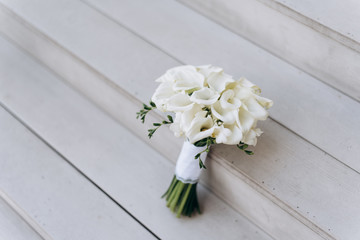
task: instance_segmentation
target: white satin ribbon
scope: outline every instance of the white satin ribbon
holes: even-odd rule
[[[176,178],[184,183],[193,183],[191,184],[198,182],[201,172],[201,170],[199,164],[199,159],[195,159],[195,156],[202,151],[206,149],[206,145],[205,147],[197,147],[187,141],[185,141],[183,145],[179,156],[177,161],[176,166],[175,172]],[[207,152],[203,152],[200,157],[204,164],[207,156]]]

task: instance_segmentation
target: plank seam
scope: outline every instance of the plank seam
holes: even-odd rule
[[[47,240],[52,240],[52,237],[38,224],[16,203],[1,189],[0,190],[0,198],[4,200],[7,205],[22,219],[26,222],[26,224],[38,234],[42,239]],[[1,102],[0,104],[1,106]]]
[[[180,60],[174,56],[164,50],[155,44],[145,38],[136,32],[114,19],[110,16],[107,15],[99,9],[94,6],[86,1],[87,0],[79,0],[81,1],[95,10],[105,17],[109,19],[121,27],[122,27],[128,31],[141,39],[152,46],[160,51],[170,57],[174,60],[178,62],[183,65],[187,63]],[[316,145],[286,126],[285,125],[274,118],[270,116],[269,117],[269,118],[292,133],[306,142],[325,153],[337,161],[341,163],[345,166],[360,174],[360,172],[354,169],[350,166],[344,163],[337,158],[331,154],[327,152],[320,147]],[[319,80],[319,81],[332,88],[340,92],[340,91],[329,85]],[[125,92],[127,90],[121,89]],[[226,28],[225,26],[226,30],[230,30]],[[317,81],[318,79],[314,77]],[[96,70],[94,69],[94,71],[98,71]],[[88,67],[92,68],[91,66]],[[298,69],[300,68],[295,67]],[[138,101],[140,100],[135,99]]]
[[[70,52],[59,44],[59,43],[52,39],[47,36],[39,30],[30,24],[26,22],[20,17],[13,13],[20,21],[24,22],[26,27],[30,27],[32,32],[40,37],[44,38],[58,47],[66,53],[73,57],[75,61],[82,63],[88,70],[95,74],[107,84],[111,87],[115,87],[120,94],[124,94],[127,98],[139,106],[140,101],[131,95],[129,93],[100,73],[95,69],[89,65],[83,60],[78,57],[74,54]],[[37,62],[53,73],[61,79],[68,85],[71,86],[64,78],[52,69],[47,67],[44,63],[37,59],[11,39],[5,36],[7,40],[8,39],[17,46],[18,46],[28,55]],[[257,183],[237,169],[231,166],[233,171],[238,170],[239,174],[249,179],[246,183],[249,184],[249,183],[257,185]],[[135,32],[128,30],[128,28],[124,26],[124,28],[153,46],[153,44],[143,38]],[[170,57],[181,63],[182,62],[164,51],[158,47],[154,46],[156,48]],[[266,197],[267,195],[263,193],[268,191],[260,187],[258,191]],[[274,196],[274,203],[276,199],[280,203],[276,203],[279,207],[283,209],[279,204],[284,202]],[[103,109],[97,106],[101,111],[105,113],[112,118],[118,121]],[[308,141],[309,140],[303,139],[312,145],[317,148],[326,153],[325,151]],[[287,128],[291,132],[297,136],[304,139],[296,133]],[[35,133],[33,133],[37,136],[46,143],[46,141],[44,140]],[[116,23],[121,26],[123,25],[112,19]],[[82,93],[78,90],[75,91],[79,92],[83,96],[87,97]],[[50,144],[47,145],[57,152]],[[221,157],[214,155],[215,158],[221,159]],[[161,117],[157,114],[154,114],[159,118]],[[272,119],[277,123],[282,126],[283,125]],[[94,183],[101,191],[102,189]],[[71,162],[67,162],[71,165],[74,166]],[[306,222],[310,222],[312,224],[309,220],[305,219]],[[82,172],[75,167],[81,174]],[[294,218],[299,220],[295,215]],[[69,161],[65,157],[64,160]],[[27,126],[24,122],[23,125]],[[87,176],[83,174],[85,178]],[[105,191],[104,194],[108,194]],[[336,158],[333,159],[337,160]]]
[[[297,69],[305,73],[310,76],[316,80],[329,87],[355,101],[360,103],[360,99],[355,98],[357,97],[352,96],[347,93],[324,81],[313,74],[301,68],[288,60],[277,54],[266,49],[246,36],[236,32],[232,29],[221,23],[213,19],[208,18],[205,14],[193,8],[185,3],[178,0],[175,0],[187,8],[196,13],[208,19],[214,23],[220,26],[238,36],[250,42],[254,45],[260,48],[269,53],[277,58],[278,58]],[[337,41],[335,40],[331,38],[332,40]],[[122,27],[122,24],[118,24],[121,25]]]
[[[89,177],[69,160],[60,152],[48,142],[33,129],[18,116],[7,107],[4,103],[0,102],[0,106],[6,111],[16,120],[20,123],[29,131],[42,142],[53,151],[62,159],[74,169],[82,176],[87,180],[99,190],[113,202],[125,212],[132,218],[152,235],[156,238],[160,240],[160,238],[138,219],[124,207],[118,202],[109,194],[97,184]],[[0,197],[3,197],[2,191],[0,189]],[[52,240],[49,238],[44,238],[47,240],[47,239]],[[36,230],[38,229],[33,229]]]

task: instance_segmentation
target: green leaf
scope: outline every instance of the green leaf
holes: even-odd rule
[[[201,153],[199,153],[195,155],[195,159],[198,159],[200,157]]]
[[[254,155],[254,152],[246,150],[245,149],[245,153],[249,155]]]
[[[173,123],[173,119],[171,115],[167,115],[167,117],[171,123]]]
[[[202,168],[206,169],[206,167],[202,161],[203,160],[199,159],[199,164],[200,170]]]
[[[161,126],[161,123],[153,123],[153,126]]]
[[[244,150],[249,146],[246,144],[242,145],[237,145],[238,148],[242,150]]]
[[[202,139],[194,143],[195,146],[197,147],[201,147],[206,146],[207,142],[207,138],[203,138],[205,139]]]
[[[150,101],[150,105],[154,108],[156,108],[156,104],[152,101]]]

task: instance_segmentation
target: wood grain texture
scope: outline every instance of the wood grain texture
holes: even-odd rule
[[[313,208],[307,191],[286,185],[292,176],[282,172],[280,169],[294,161],[297,166],[302,166],[303,152],[297,153],[298,145],[303,146],[316,156],[326,155],[290,132],[274,123],[275,129],[283,129],[279,133],[275,132],[272,140],[276,139],[280,133],[282,141],[289,144],[286,148],[263,146],[257,151],[263,151],[266,157],[271,156],[281,159],[281,163],[275,159],[271,163],[270,169],[278,169],[275,174],[260,166],[266,158],[254,160],[238,155],[236,149],[229,149],[231,158],[226,157],[227,162],[235,172],[232,176],[238,176],[238,178],[228,178],[227,187],[237,186],[228,179],[234,179],[239,180],[239,175],[243,177],[242,181],[261,192],[263,196],[258,196],[250,201],[243,199],[239,195],[221,194],[229,202],[238,210],[258,221],[264,216],[281,216],[280,212],[284,209],[296,219],[291,219],[285,217],[276,219],[279,221],[264,221],[262,227],[273,234],[292,233],[291,228],[282,228],[290,221],[300,221],[307,224],[315,223],[310,227],[315,231],[331,231],[331,235],[338,234],[348,230],[335,219],[328,220],[327,210],[341,203],[339,199],[333,198],[327,204],[320,209]],[[131,98],[127,100],[121,95],[125,93],[120,88],[110,89],[111,84],[107,78],[70,54],[62,48],[53,44],[43,36],[38,38],[31,34],[32,29],[22,29],[18,26],[15,30],[21,29],[20,33],[33,40],[32,44],[47,49],[40,54],[30,48],[28,50],[45,62],[100,105],[110,112],[113,116],[142,137],[145,137],[143,126],[135,123],[131,114],[123,114],[117,109],[130,109],[126,112],[136,111],[139,104],[135,99]],[[323,200],[322,195],[329,186],[337,186],[337,181],[331,176],[344,172],[350,171],[349,183],[355,180],[357,175],[341,164],[337,164],[333,157],[320,158],[321,166],[326,167],[326,159],[335,164],[335,169],[328,174],[319,173],[322,177],[314,185],[324,186],[321,192],[312,191],[317,199]],[[152,142],[157,149],[172,160],[176,160],[177,150],[176,146],[181,142],[171,137],[171,132],[163,131],[166,140],[155,138]],[[309,206],[309,212],[319,213],[323,217],[319,220],[298,210],[298,203],[304,201],[304,205]],[[318,174],[312,165],[304,165],[298,174]],[[263,195],[273,196],[272,201],[278,205],[271,213],[264,203],[268,200]],[[270,178],[276,185],[277,193],[273,194],[273,185],[262,184],[263,178]],[[119,72],[123,79],[127,79],[135,70]],[[348,192],[349,196],[344,198],[349,199],[358,192],[351,185],[352,190]],[[216,148],[213,152],[214,159],[221,159],[222,155],[217,155]],[[341,205],[341,207],[334,207],[334,211],[341,211],[348,208]],[[211,182],[213,189],[221,189],[221,185]],[[140,68],[136,72],[142,71],[150,73],[152,69]],[[252,215],[253,207],[257,207],[258,216]],[[53,59],[66,64],[62,65],[53,63]],[[357,234],[355,227],[352,232],[345,235]],[[240,162],[244,162],[248,165],[245,169]],[[295,184],[302,179],[292,179]],[[338,186],[336,191],[345,191]],[[282,198],[287,199],[288,202],[282,202]],[[301,226],[294,224],[295,229]],[[313,188],[314,184],[306,184]],[[357,217],[350,213],[349,217]],[[284,178],[277,175],[282,173]],[[266,124],[265,131],[269,131]],[[219,160],[219,165],[224,161]],[[309,160],[313,159],[310,154]],[[131,97],[128,93],[124,95]],[[128,104],[133,104],[129,108]],[[240,161],[239,158],[245,158]]]
[[[152,235],[98,189],[82,176],[59,156],[2,108],[0,108],[0,153],[0,164],[1,168],[0,181],[0,188],[30,216],[54,239],[155,239]]]
[[[25,221],[21,216],[19,216],[17,212],[8,205],[6,201],[0,197],[0,239],[25,240],[40,240],[44,239]]]
[[[327,35],[328,28],[344,36],[353,40],[358,46],[358,52],[360,45],[360,7],[359,2],[355,0],[351,0],[343,1],[341,3],[336,0],[330,0],[325,3],[327,4],[320,4],[323,2],[317,1],[310,1],[308,0],[300,2],[293,0],[274,0],[277,2],[302,15],[308,19],[307,22],[313,21],[323,25],[324,31],[319,30]]]
[[[190,219],[177,219],[165,206],[165,201],[159,198],[170,182],[175,166],[150,147],[89,102],[89,101],[66,85],[45,68],[41,67],[33,60],[2,40],[1,45],[1,56],[8,56],[1,61],[0,70],[2,76],[7,75],[0,82],[0,98],[3,103],[55,148],[60,152],[120,204],[162,239],[182,239],[186,236],[195,239],[219,239],[226,235],[228,239],[271,239],[270,237],[234,210],[201,186],[199,188],[199,196],[202,201],[203,214]],[[78,180],[73,180],[72,185],[80,184]],[[8,67],[16,65],[16,70]],[[129,109],[123,109],[127,114]],[[108,213],[108,218],[113,215]],[[109,229],[109,234],[114,230]]]
[[[248,0],[230,0],[226,1],[212,0],[204,2],[195,0],[194,1],[182,0],[180,1],[235,32],[252,41],[263,48],[309,73],[317,78],[347,94],[358,101],[360,100],[360,85],[358,79],[360,68],[357,63],[360,62],[360,47],[359,43],[307,18],[300,14],[293,11],[289,11],[289,7],[279,4],[272,0],[260,0],[256,1]],[[356,18],[352,22],[359,22]],[[298,4],[305,4],[303,1]]]
[[[138,7],[146,2],[139,1],[87,0],[106,13],[160,48],[168,52],[177,59],[185,63],[197,64],[212,63],[220,66],[224,66],[225,70],[236,77],[245,76],[261,86],[264,95],[274,100],[275,104],[270,111],[271,117],[328,153],[356,170],[360,173],[360,162],[358,157],[360,153],[360,128],[354,128],[360,119],[360,103],[351,99],[337,91],[252,44],[211,21],[176,3],[169,1],[155,1],[147,9]],[[157,12],[156,16],[152,16],[153,12]],[[328,139],[342,139],[332,141]],[[340,129],[335,132],[331,129]],[[359,83],[356,78],[352,79]],[[165,23],[163,19],[168,19]]]

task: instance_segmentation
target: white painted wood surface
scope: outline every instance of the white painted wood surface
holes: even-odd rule
[[[239,167],[235,174],[250,177],[242,181],[247,181],[254,189],[257,184],[260,186],[258,190],[271,199],[279,205],[283,204],[282,208],[294,214],[299,221],[308,221],[313,222],[326,232],[327,227],[331,235],[336,236],[340,236],[344,239],[350,239],[357,234],[357,230],[354,226],[350,226],[351,230],[350,232],[348,226],[342,225],[341,222],[347,222],[358,223],[356,209],[349,208],[346,204],[351,203],[351,199],[355,199],[358,197],[357,174],[350,170],[345,166],[338,163],[332,158],[328,156],[323,156],[325,153],[315,148],[311,145],[300,138],[295,136],[285,129],[269,120],[269,124],[264,124],[265,131],[270,133],[260,140],[266,142],[262,147],[257,146],[257,153],[262,151],[262,155],[256,154],[256,159],[245,158],[239,162],[237,152],[230,150],[230,156],[226,156],[221,151],[218,155],[216,149],[222,149],[223,147],[216,148],[212,155],[218,157],[225,156],[228,163],[233,169],[235,163]],[[254,206],[245,204],[238,199],[242,197],[236,194],[231,196],[230,192],[223,191],[226,196],[224,198],[228,197],[227,201],[231,202],[236,208],[241,210],[251,217],[251,210],[256,209],[255,213],[266,215],[270,212],[265,212],[261,213],[262,207],[260,200],[258,206],[254,200]],[[61,59],[64,53],[61,50],[55,53],[43,51],[37,54],[42,60]],[[57,71],[64,75],[69,76],[73,73],[79,74],[70,65],[70,60],[69,65],[53,66]],[[274,230],[268,228],[274,225],[273,221],[264,218],[263,223],[266,227],[267,231],[275,231],[278,235],[281,228]],[[135,70],[130,68],[127,71],[123,70],[117,74],[123,79],[128,79]],[[318,176],[314,179],[317,183],[311,182],[301,182],[301,187],[296,186],[303,176]],[[126,125],[135,128],[141,127],[139,125],[135,125],[132,117],[124,116],[127,120],[132,121]],[[55,48],[45,41],[45,45],[36,45],[40,42],[30,42],[34,46],[49,47],[50,50]],[[336,212],[332,212],[331,216],[337,216],[338,212],[345,210],[346,213],[340,213],[341,218],[337,219],[329,218],[330,212],[326,212],[330,210]],[[347,200],[331,198],[332,192],[336,192]],[[87,74],[91,76],[97,75],[102,80],[101,76],[92,69],[88,69]],[[214,181],[210,183],[217,189],[218,193],[222,194],[220,185]],[[149,74],[152,70],[149,67],[144,69],[136,69],[136,73],[143,71]],[[113,112],[118,111],[114,102],[111,111]],[[324,202],[323,196],[329,196],[331,200]],[[286,143],[285,148],[280,148],[278,143],[282,143]],[[314,201],[321,204],[320,208],[312,204]],[[283,70],[284,72],[291,71],[295,71],[290,67]],[[326,89],[316,88],[317,91],[327,92]],[[289,172],[282,170],[287,168],[287,166],[292,166]],[[302,146],[302,150],[298,152],[294,150]],[[90,92],[91,86],[87,86],[86,91]],[[216,163],[223,163],[223,161],[215,159]],[[305,83],[311,83],[311,78],[305,78],[309,80]],[[294,179],[292,174],[300,176]],[[307,212],[315,213],[312,217]],[[36,50],[30,48],[30,51],[36,52]],[[74,61],[79,64],[79,60],[71,60]],[[107,96],[108,91],[102,94]],[[140,134],[144,136],[145,130]],[[163,64],[159,60],[158,65]],[[234,186],[227,183],[226,186]],[[19,32],[13,31],[14,35]],[[22,38],[28,40],[33,38]],[[204,52],[204,56],[211,57],[207,55]],[[273,213],[268,217],[271,219]],[[285,221],[283,217],[279,220]],[[258,52],[263,53],[259,48]],[[327,102],[330,99],[324,98]],[[342,185],[339,187],[339,180]],[[163,58],[166,63],[167,58]],[[72,81],[76,81],[74,76]],[[262,140],[267,136],[267,140]],[[277,138],[282,139],[277,142]],[[234,165],[230,162],[234,160]],[[287,199],[284,203],[282,199]],[[161,55],[164,53],[155,53]],[[191,57],[196,58],[199,55]],[[115,94],[110,96],[114,98]],[[117,103],[119,107],[122,104]],[[324,169],[319,172],[318,169]],[[224,175],[215,175],[219,177]],[[341,180],[343,176],[345,181]],[[296,122],[300,121],[295,118]],[[131,109],[138,110],[133,107]],[[264,184],[261,183],[265,179]],[[233,70],[236,67],[232,66]],[[288,110],[291,110],[290,105]],[[316,118],[311,119],[316,121]],[[341,128],[345,125],[340,125]],[[275,187],[276,190],[271,190]],[[49,63],[50,65],[55,63]],[[294,102],[299,103],[299,101]]]
[[[299,154],[293,153],[292,149],[296,149],[300,142],[301,145],[302,140],[295,138],[295,142],[294,140],[290,140],[288,141],[288,137],[292,135],[285,131],[285,142],[290,142],[292,144],[284,150],[280,150],[280,151],[284,151],[284,153],[279,153],[277,147],[275,152],[273,152],[274,157],[278,157],[279,159],[283,159],[285,162],[283,166],[287,164],[287,161],[294,161],[298,159],[299,159],[299,164],[301,164],[302,156],[301,158],[301,153]],[[312,206],[311,208],[311,203],[306,199],[306,195],[307,193],[302,191],[302,189],[294,189],[291,187],[287,186],[282,189],[276,196],[275,201],[279,202],[279,198],[281,203],[282,194],[289,194],[290,192],[290,198],[289,202],[291,201],[290,205],[294,212],[298,211],[296,207],[297,207],[298,196],[301,195],[299,196],[305,195],[304,200],[305,198],[305,202],[304,206],[306,206],[310,205],[311,211],[313,210]],[[267,174],[265,169],[260,168],[259,172],[252,169],[256,167],[257,166],[253,163],[254,161],[250,162],[251,160],[248,161],[246,161],[246,164],[249,164],[249,168],[246,170],[251,172],[248,173],[246,172],[243,173],[249,174],[254,181],[255,179],[255,184],[260,184],[264,175],[270,177],[270,178],[275,177]],[[322,182],[323,182],[324,186],[326,186],[326,184],[332,185],[336,184],[336,181],[331,181],[327,178],[331,177],[325,174],[322,178],[317,181]],[[70,76],[73,71],[75,70],[70,68],[68,69],[64,68],[55,68],[58,70],[60,69],[62,74],[67,74],[67,76]],[[132,69],[129,69],[129,72],[127,73],[124,71],[121,72],[122,76],[122,78],[127,79],[133,71]],[[305,219],[311,219],[310,221],[317,221],[321,223],[322,219],[321,221],[317,220],[312,220],[310,215],[310,217],[309,217],[305,215],[305,217],[301,215],[297,217],[302,221]],[[332,223],[325,220],[327,222],[318,225],[322,226],[325,230],[328,226],[332,227]],[[316,210],[314,206],[314,210],[316,213],[320,212],[320,214],[324,217],[322,218],[326,218],[329,216],[324,212],[319,210],[322,210],[320,209]],[[264,186],[264,189],[270,193],[272,192],[272,186]],[[231,163],[234,159],[236,163],[240,161],[236,160],[239,157],[235,155],[233,159],[229,158],[229,163]],[[232,200],[227,200],[233,203],[234,199],[237,204],[244,204],[241,202],[236,202],[238,199],[235,197],[233,197]],[[300,174],[303,174],[307,172],[307,170],[306,165],[304,169],[300,171]],[[47,59],[46,58],[51,56],[50,53],[47,57],[43,51],[42,54],[43,59]],[[338,202],[333,201],[335,202],[330,202],[329,205],[330,207],[337,204]],[[129,117],[129,121],[132,123],[128,123],[129,125],[134,124],[132,118],[133,117]],[[252,217],[250,209],[248,209],[247,212],[248,216]],[[343,171],[347,172],[346,168],[340,168],[340,172]],[[322,200],[321,196],[322,192],[319,192],[317,196]],[[276,166],[273,168],[277,168],[276,161],[271,162]],[[267,226],[269,226],[274,223],[268,221]],[[112,108],[112,112],[118,111],[116,109],[116,108]],[[313,149],[313,147],[305,144],[306,147],[310,147],[310,149]],[[143,70],[149,73],[150,71],[149,69],[145,69]],[[280,170],[282,165],[278,165],[279,172]],[[250,175],[254,173],[251,171],[253,171],[258,175]],[[145,137],[144,132],[140,133],[143,137],[144,135]],[[176,155],[176,153],[172,153],[172,157]],[[336,174],[337,173],[337,169],[336,172],[332,172],[332,174]],[[54,58],[58,59],[60,55],[55,57]],[[87,89],[92,89],[88,85]],[[289,154],[293,157],[289,158],[288,159]],[[138,124],[135,128],[140,127]],[[286,177],[284,182],[288,182],[287,181]],[[124,118],[128,118],[128,116],[124,116]],[[322,154],[320,150],[319,152],[320,152],[318,155]],[[44,45],[38,45],[41,46],[46,46],[46,44]],[[279,181],[275,184],[280,184]],[[271,153],[271,151],[269,152],[264,152],[267,153]],[[169,147],[173,148],[173,145]],[[315,153],[317,152],[315,149],[314,149]],[[266,161],[266,158],[262,159]],[[246,212],[246,209],[243,210]],[[128,76],[125,74],[129,74]],[[119,113],[119,117],[121,117],[120,115]],[[228,186],[232,186],[231,184]],[[282,187],[284,186],[280,186],[280,188]],[[107,96],[109,95],[104,94]],[[261,206],[261,204],[258,205]],[[89,70],[92,71],[94,70]],[[287,177],[289,178],[290,176]],[[295,183],[296,185],[296,180]],[[324,191],[326,190],[325,188]]]
[[[323,25],[325,29],[328,28],[333,30],[353,40],[358,44],[357,49],[360,50],[360,5],[359,1],[355,0],[338,1],[338,0],[317,1],[306,0],[302,1],[290,0],[274,0],[278,2],[292,10],[295,11],[308,18]],[[323,32],[326,34],[328,32]]]
[[[42,55],[42,60],[48,64],[59,73],[103,108],[112,114],[115,118],[137,134],[141,138],[147,142],[146,129],[152,125],[148,124],[143,125],[136,121],[134,123],[134,117],[130,114],[124,114],[118,109],[128,109],[124,112],[136,112],[141,107],[141,103],[119,88],[109,84],[110,79],[107,79],[62,49],[57,47],[47,40],[43,38],[35,38],[26,31],[21,32],[30,39],[36,40],[36,44],[44,49],[44,53],[53,53],[48,55]],[[226,176],[226,183],[229,187],[236,186],[239,192],[248,197],[225,199],[228,202],[237,204],[232,204],[236,209],[250,217],[255,217],[251,219],[257,222],[262,219],[266,219],[264,228],[274,236],[279,236],[278,238],[295,239],[299,237],[305,239],[317,239],[321,237],[309,229],[309,224],[302,225],[307,220],[300,216],[294,219],[294,210],[283,204],[279,208],[279,199],[270,199],[264,195],[264,189],[258,187],[257,183],[250,180],[249,177],[240,172],[234,170],[233,164],[230,168],[233,172],[223,167],[224,163],[220,162],[214,162],[218,159],[215,156],[213,165],[219,168],[214,167],[214,171],[219,177]],[[181,146],[181,140],[173,137],[175,136],[165,128],[159,130],[158,135],[151,140],[151,146],[155,148],[169,159],[175,161]],[[158,121],[159,117],[151,114],[148,118],[148,122]],[[215,190],[222,185],[216,185],[215,181],[215,185],[210,187]],[[66,64],[66,67],[56,63],[58,61]],[[316,230],[321,235],[325,234],[320,230]],[[51,59],[57,59],[55,64]],[[294,232],[299,233],[294,236]]]
[[[0,197],[0,239],[7,240],[7,239],[16,240],[39,240],[43,239],[30,225],[9,206],[5,200]]]
[[[7,58],[1,58],[0,69],[0,101],[24,121],[53,147],[76,166],[114,199],[162,239],[182,239],[186,237],[197,239],[221,239],[224,235],[228,239],[272,239],[245,218],[201,186],[199,186],[199,194],[202,204],[203,214],[190,219],[177,219],[165,206],[165,201],[159,198],[170,182],[175,166],[150,147],[93,105],[86,99],[70,88],[46,69],[40,66],[34,61],[2,39],[0,43],[1,55]],[[79,180],[73,180],[72,185],[79,184]],[[109,229],[109,234],[114,230]],[[109,239],[105,237],[100,239]]]
[[[118,21],[161,49],[166,51],[175,58],[185,63],[198,64],[211,63],[224,66],[226,71],[237,77],[244,76],[257,83],[263,90],[263,94],[274,100],[275,104],[270,111],[271,117],[341,161],[360,172],[360,161],[355,157],[360,155],[360,128],[354,128],[360,118],[360,104],[301,71],[275,57],[234,34],[175,2],[169,1],[155,1],[147,8],[138,8],[146,1],[119,1],[107,0],[103,1],[93,0],[87,0]],[[341,139],[341,141],[328,141],[328,139]],[[339,131],[332,131],[332,129],[342,129]],[[156,16],[152,16],[153,12],[157,12]],[[181,35],[187,38],[176,37]],[[166,23],[162,19],[167,19]],[[126,89],[126,85],[121,85]]]
[[[347,94],[358,101],[360,100],[360,84],[359,80],[360,70],[360,47],[359,43],[328,28],[272,0],[261,0],[257,1],[249,0],[229,0],[225,1],[217,0],[202,1],[198,0],[179,0],[182,2],[223,25],[257,44],[283,59],[289,62],[319,79]],[[313,1],[320,5],[327,5],[327,1]],[[301,6],[305,1],[298,1]],[[360,22],[353,18],[353,22]],[[338,5],[343,5],[340,1]]]
[[[0,108],[0,163],[1,167],[0,182],[0,188],[14,201],[20,206],[54,239],[155,239],[152,235],[85,178],[55,152],[46,145],[2,108]],[[26,72],[22,72],[24,78],[26,82]],[[3,70],[1,83],[3,87]]]
[[[245,76],[257,83],[263,88],[264,95],[274,99],[275,105],[271,112],[272,118],[294,131],[328,153],[356,170],[360,172],[360,162],[355,157],[360,155],[360,128],[353,128],[360,118],[360,110],[359,103],[332,89],[306,74],[217,25],[175,2],[169,1],[154,1],[148,8],[139,8],[146,2],[136,1],[108,1],[98,2],[97,6],[150,41],[185,63],[200,64],[207,62],[224,66],[227,71],[235,76]],[[78,2],[58,1],[48,5],[38,0],[21,5],[22,9],[16,9],[18,14],[30,22],[105,76],[143,101],[148,101],[157,84],[152,81],[169,67],[181,64],[135,36],[102,15]],[[18,28],[11,29],[11,24],[6,24],[4,31],[9,31],[25,48],[40,57],[50,53],[41,50],[42,46],[37,46],[26,38],[16,36]],[[108,38],[105,38],[95,32],[106,29]],[[138,63],[139,55],[146,60],[147,64]],[[99,53],[99,49],[91,46],[109,46]],[[115,39],[121,39],[121,44],[110,44]],[[63,12],[75,17],[61,18]],[[9,5],[16,8],[16,1],[12,1]],[[61,65],[67,64],[54,61],[53,65]],[[342,139],[342,141],[328,141],[328,139]],[[77,14],[76,9],[81,9],[82,15]],[[188,36],[184,40],[176,35]],[[330,131],[341,127],[342,131]],[[92,26],[85,30],[82,26]],[[152,12],[157,12],[156,16],[152,16]],[[49,56],[52,60],[57,57]],[[137,75],[133,74],[135,68]],[[91,0],[94,5],[95,0]]]

